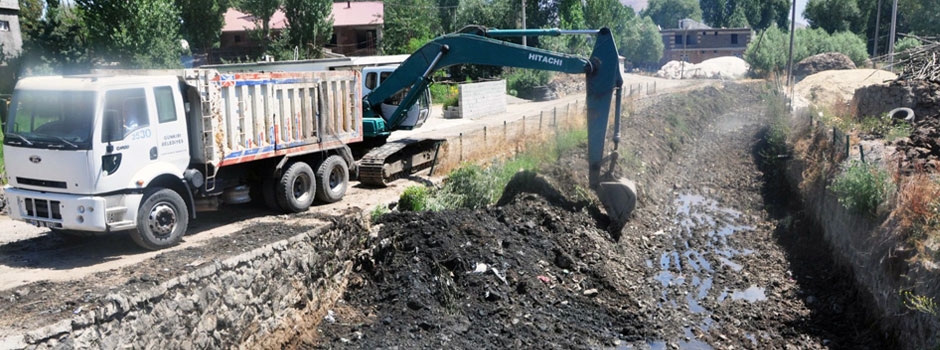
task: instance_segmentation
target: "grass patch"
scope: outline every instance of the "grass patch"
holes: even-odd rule
[[[547,143],[533,147],[507,160],[493,162],[487,167],[471,164],[466,164],[450,172],[440,187],[434,188],[422,185],[411,186],[404,191],[399,200],[399,209],[405,211],[437,211],[447,209],[467,208],[472,209],[485,207],[494,203],[502,196],[504,188],[516,173],[523,170],[535,171],[543,164],[554,162],[564,153],[587,142],[587,128],[577,128],[562,133]]]
[[[890,181],[887,171],[875,165],[858,161],[851,161],[835,179],[828,188],[837,194],[839,202],[847,209],[858,214],[865,214],[875,216],[877,208],[886,198]]]

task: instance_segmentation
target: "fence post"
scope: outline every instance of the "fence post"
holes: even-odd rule
[[[504,120],[504,128],[503,132],[504,140],[505,142],[507,139],[507,132],[508,128],[507,126],[507,122],[508,121]]]
[[[860,159],[862,163],[865,163],[864,149],[862,144],[859,144],[858,146],[860,154]]]
[[[486,143],[487,139],[487,128],[485,125],[483,128],[484,143]]]
[[[845,135],[845,140],[846,138],[845,145],[845,157],[847,158],[849,157],[850,143],[850,135]]]
[[[523,115],[522,120],[522,129],[521,134],[522,132],[522,137],[524,138],[526,134],[526,117],[527,116]]]
[[[539,125],[538,129],[540,132],[542,128],[543,116],[543,111],[540,111],[539,120]]]
[[[460,147],[459,152],[459,162],[462,162],[463,160],[463,138],[462,140],[463,132],[459,133],[459,143]]]

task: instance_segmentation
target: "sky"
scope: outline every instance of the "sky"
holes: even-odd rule
[[[637,13],[641,10],[646,8],[648,0],[619,0],[624,4],[633,8]],[[796,0],[797,14],[797,18],[796,20],[797,24],[808,24],[806,20],[802,17],[802,13],[806,6],[807,0]]]

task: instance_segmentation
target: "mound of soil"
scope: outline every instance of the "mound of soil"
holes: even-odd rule
[[[924,171],[934,173],[940,170],[940,110],[936,114],[922,117],[918,116],[912,127],[911,135],[907,138],[899,139],[893,142],[897,150],[897,154],[900,158],[899,163],[900,170],[907,174]]]
[[[809,75],[828,70],[845,70],[857,68],[853,61],[847,56],[838,52],[829,52],[808,57],[799,62],[794,69],[794,74],[797,80],[799,80]]]
[[[348,340],[351,347],[376,348],[397,344],[409,348],[435,347],[540,348],[604,347],[618,345],[619,339],[640,340],[650,336],[639,316],[621,306],[631,298],[611,288],[610,275],[603,271],[611,260],[623,260],[611,252],[612,242],[606,232],[596,227],[594,219],[587,212],[562,209],[536,195],[522,194],[505,206],[478,211],[462,210],[433,213],[394,213],[381,217],[379,235],[370,239],[371,250],[363,254],[344,300],[349,307],[336,308],[333,320],[321,323],[322,334],[334,346]]]

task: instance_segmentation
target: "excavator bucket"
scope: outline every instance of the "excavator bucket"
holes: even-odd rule
[[[625,178],[621,178],[614,181],[608,181],[600,182],[596,192],[601,202],[607,211],[610,222],[609,231],[617,236],[623,228],[636,206],[637,198],[635,183]]]

